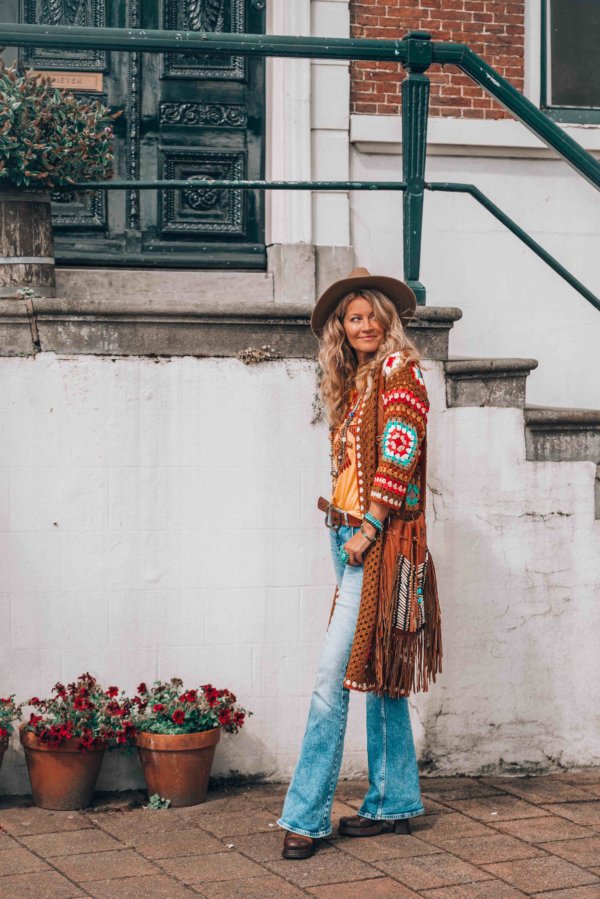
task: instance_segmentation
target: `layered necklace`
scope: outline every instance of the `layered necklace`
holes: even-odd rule
[[[337,458],[334,458],[334,432],[338,429],[331,425],[330,429],[331,434],[330,445],[331,474],[334,484],[343,468],[346,450],[347,434],[362,399],[362,394],[358,394],[355,389],[350,400],[354,399],[354,394],[357,397],[354,403],[350,402],[349,406],[349,410],[339,430]]]

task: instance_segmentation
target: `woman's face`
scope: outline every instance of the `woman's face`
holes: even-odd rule
[[[369,301],[361,296],[350,301],[342,322],[348,342],[356,352],[360,365],[376,352],[385,335],[385,330],[376,320],[374,311]]]

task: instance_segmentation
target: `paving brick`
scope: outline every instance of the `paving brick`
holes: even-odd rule
[[[421,778],[420,783],[422,793],[424,797],[438,798],[442,801],[446,800],[475,798],[498,795],[503,791],[495,786],[475,779],[459,777]]]
[[[109,812],[95,815],[89,819],[92,824],[96,824],[119,840],[127,844],[143,833],[156,833],[165,834],[171,831],[184,829],[186,825],[174,810],[168,809],[155,811],[148,809],[139,809],[125,812]]]
[[[75,899],[84,895],[80,889],[57,872],[51,871],[46,873],[32,874],[23,874],[0,880],[0,894],[3,899]]]
[[[89,881],[106,879],[108,873],[122,878],[154,874],[159,873],[158,869],[148,861],[131,850],[124,849],[115,851],[109,851],[68,856],[53,859],[53,865],[61,871],[68,877],[78,883]]]
[[[590,793],[588,788],[551,777],[526,777],[528,778],[509,779],[504,787],[506,792],[532,803],[554,803],[589,799]]]
[[[449,888],[445,887],[440,889],[426,890],[421,894],[428,899],[518,899],[527,895],[498,880],[488,880],[471,884],[455,885]]]
[[[438,853],[442,851],[437,847],[410,835],[383,834],[375,837],[365,838],[339,837],[332,840],[333,845],[338,849],[364,861],[369,862],[380,859],[401,858]]]
[[[479,822],[457,813],[449,813],[451,814],[416,817],[411,822],[412,834],[418,838],[434,845],[459,836],[475,836],[494,835],[494,830]]]
[[[244,857],[232,849],[226,852],[212,853],[202,856],[188,856],[176,858],[162,859],[160,863],[162,868],[170,875],[187,884],[203,884],[214,881],[234,880],[259,876],[264,876],[264,870],[254,862]]]
[[[366,892],[370,899],[412,899],[418,895],[403,885],[387,877],[378,877],[367,882],[361,881],[355,883],[337,884],[310,888],[309,894],[320,899],[364,899]]]
[[[547,815],[547,811],[516,797],[508,795],[499,795],[495,797],[461,800],[447,800],[447,805],[455,810],[475,818],[479,820],[494,823],[494,821],[522,818],[528,818]]]
[[[67,831],[56,833],[32,835],[21,838],[21,842],[37,854],[45,858],[92,852],[99,852],[123,848],[121,844],[111,836],[96,829],[87,829],[76,831]]]
[[[148,897],[148,899],[190,899],[195,894],[189,889],[172,878],[162,874],[153,876],[134,877],[87,882],[85,886],[86,891],[97,899],[141,899],[141,897]]]
[[[585,802],[573,802],[557,804],[548,804],[544,806],[546,810],[566,818],[578,824],[587,825],[600,826],[600,801],[593,800]]]
[[[46,833],[82,829],[92,826],[80,812],[73,811],[65,812],[50,811],[32,806],[0,809],[0,827],[8,833],[17,836],[29,834]]]
[[[194,816],[190,810],[184,819],[188,824],[195,823],[204,830],[216,836],[265,832],[277,828],[275,814],[261,809],[252,808],[252,810],[223,812],[213,815],[204,815]]]
[[[391,860],[384,860],[373,863],[376,867],[413,889],[419,891],[481,880],[491,879],[490,875],[468,863],[447,853],[442,853],[433,855]]]
[[[138,853],[151,860],[172,857],[199,855],[227,851],[226,844],[197,828],[188,828],[186,829],[169,831],[165,833],[146,834],[130,837],[129,843]]]
[[[496,834],[491,836],[479,836],[448,840],[443,843],[443,849],[464,859],[476,865],[545,855],[542,851],[530,844],[507,835]]]
[[[307,894],[281,878],[272,875],[264,877],[254,877],[248,880],[242,879],[200,884],[198,890],[208,899],[300,899]]]
[[[591,884],[586,886],[555,890],[538,894],[539,899],[600,899],[600,885]]]
[[[42,871],[49,869],[47,864],[25,849],[21,848],[6,849],[0,853],[0,877],[15,874],[24,874],[30,872]],[[2,895],[2,890],[0,887],[0,895]]]
[[[283,859],[276,861],[268,861],[264,864],[275,873],[303,888],[334,883],[342,883],[357,880],[367,880],[371,878],[381,876],[379,871],[367,864],[347,854],[336,850],[332,852],[322,852],[318,851],[311,858],[300,861]]]
[[[580,868],[564,860],[553,856],[536,858],[485,865],[485,870],[529,894],[537,892],[573,887],[591,883],[600,883],[599,879],[595,875]]]
[[[494,825],[495,829],[532,843],[536,844],[552,840],[569,839],[588,836],[595,832],[592,830],[557,816],[550,816],[530,819],[519,819],[512,821],[502,821]]]
[[[18,845],[13,838],[9,835],[5,833],[0,832],[0,851],[7,849],[16,848]]]
[[[600,861],[600,836],[592,836],[587,838],[546,842],[541,844],[541,848],[553,854],[586,868],[590,868],[598,865]]]

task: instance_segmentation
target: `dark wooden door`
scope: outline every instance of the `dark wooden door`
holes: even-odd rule
[[[74,92],[82,96],[97,96],[112,109],[124,111],[116,123],[115,179],[256,179],[264,177],[264,61],[228,55],[213,56],[82,51],[75,47],[67,52],[28,48],[21,53],[24,64],[37,70],[67,73],[67,77],[93,73],[101,79],[93,91],[83,88]],[[178,190],[99,191],[80,199],[65,191],[54,194],[54,216],[57,260],[62,264],[83,265],[172,266],[195,268],[263,268],[267,265],[264,242],[264,208],[262,192],[190,188]],[[23,20],[43,24],[155,28],[223,32],[263,32],[265,0],[57,0],[24,0]]]

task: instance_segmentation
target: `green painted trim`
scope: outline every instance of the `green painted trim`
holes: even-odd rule
[[[129,180],[98,182],[78,182],[68,186],[73,189],[94,189],[121,190],[133,188],[155,190],[179,188],[214,188],[249,190],[259,189],[282,190],[338,190],[342,191],[355,190],[397,190],[402,191],[406,189],[406,184],[401,181],[371,181],[367,182],[355,181],[302,181],[234,180],[212,180],[190,179],[188,180],[169,180],[141,181]]]
[[[474,185],[461,183],[441,182],[430,182],[425,184],[426,189],[433,191],[455,192],[468,193],[475,199],[548,265],[600,312],[600,299],[573,275],[546,250]]]

